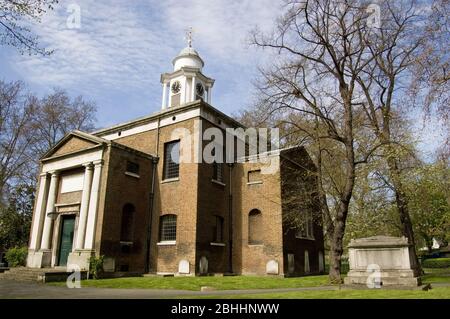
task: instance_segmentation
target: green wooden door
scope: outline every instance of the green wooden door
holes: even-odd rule
[[[72,251],[74,232],[75,216],[63,216],[61,229],[60,244],[60,250],[58,264],[59,266],[63,266],[67,265],[68,254]]]

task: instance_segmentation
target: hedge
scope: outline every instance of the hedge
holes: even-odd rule
[[[6,252],[5,257],[6,261],[8,262],[8,266],[11,267],[25,266],[26,264],[27,254],[28,250],[27,247],[13,247],[15,248],[11,248]]]
[[[449,268],[450,266],[450,258],[434,258],[430,259],[425,259],[422,264],[423,267],[426,268]]]

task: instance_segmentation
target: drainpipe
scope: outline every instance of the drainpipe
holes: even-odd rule
[[[144,272],[148,274],[150,267],[150,256],[151,240],[151,236],[153,220],[153,209],[154,203],[155,187],[156,173],[157,165],[159,161],[158,152],[159,148],[160,126],[160,118],[158,118],[157,127],[156,146],[155,155],[152,159],[152,173],[151,188],[149,196],[149,222],[147,230],[146,239],[146,243],[145,247],[146,251],[145,266]]]
[[[230,163],[228,164],[229,168],[229,214],[228,218],[229,222],[229,235],[228,233],[229,238],[229,242],[228,246],[229,250],[228,270],[229,274],[233,274],[233,266],[232,262],[233,254],[232,256],[233,248],[233,223],[232,214],[233,210],[232,207],[233,203],[232,194],[232,171],[234,164],[235,163]]]
[[[158,157],[153,157],[152,160],[152,174],[151,189],[149,197],[149,222],[147,230],[146,246],[145,273],[149,273],[150,256],[150,252],[151,236],[152,228],[153,212],[155,188],[155,180],[156,170],[159,159]]]

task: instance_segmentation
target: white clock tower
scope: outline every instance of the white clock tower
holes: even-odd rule
[[[201,99],[211,105],[211,94],[214,83],[214,79],[209,78],[202,74],[202,70],[204,63],[196,50],[192,46],[192,28],[187,33],[188,46],[182,50],[172,61],[174,68],[172,73],[163,73],[161,76],[161,82],[163,86],[162,109],[180,106]]]

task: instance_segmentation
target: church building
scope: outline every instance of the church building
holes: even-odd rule
[[[256,156],[233,157],[232,161],[206,161],[199,157],[208,146],[209,140],[205,139],[208,131],[221,132],[226,135],[229,129],[246,129],[243,125],[212,106],[214,80],[203,74],[204,61],[190,43],[173,60],[173,72],[161,74],[162,92],[161,110],[150,115],[90,133],[75,131],[65,136],[41,158],[41,168],[32,221],[27,267],[35,268],[88,269],[90,256],[104,256],[104,268],[106,272],[172,275],[200,275],[223,274],[296,276],[324,273],[324,253],[323,232],[316,191],[317,181],[312,173],[314,165],[305,149],[300,146],[287,149],[271,149]],[[222,142],[223,154],[229,154],[235,146]],[[183,152],[186,157],[192,160],[180,160]],[[265,158],[265,162],[254,158]]]

